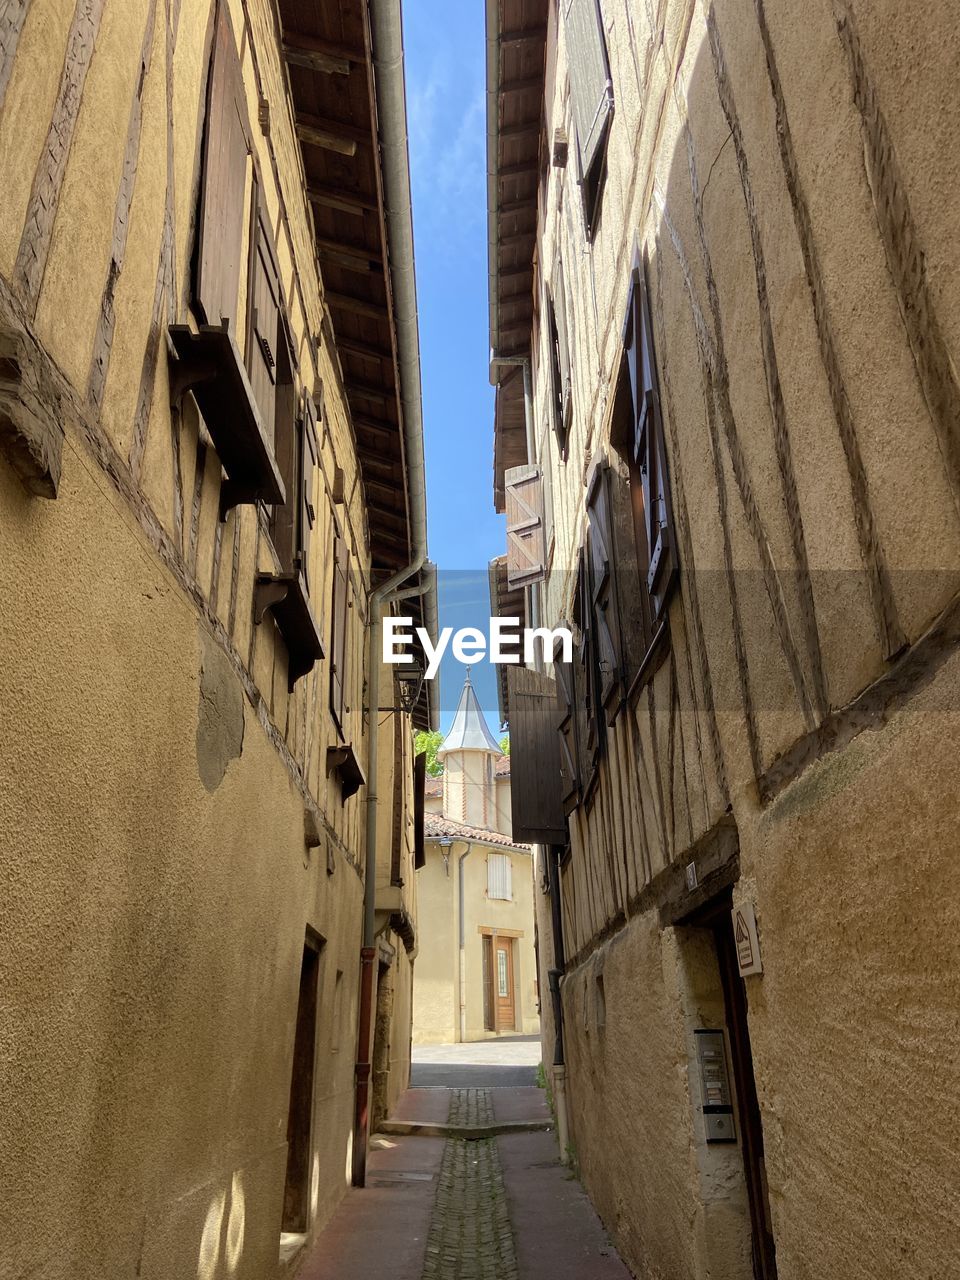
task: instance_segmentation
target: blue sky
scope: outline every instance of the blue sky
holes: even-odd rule
[[[430,552],[440,569],[440,625],[488,627],[487,563],[506,548],[503,518],[494,512],[492,494],[493,393],[488,380],[488,335],[486,230],[485,77],[485,33],[483,0],[407,0],[403,13],[423,390]],[[442,729],[448,729],[463,680],[463,668],[448,655],[441,669]],[[493,730],[499,727],[493,668],[473,668],[472,679]]]

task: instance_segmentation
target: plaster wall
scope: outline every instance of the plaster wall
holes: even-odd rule
[[[345,717],[339,730],[329,712],[330,667],[325,659],[288,691],[286,646],[271,617],[253,621],[254,573],[278,568],[264,517],[250,505],[217,520],[221,468],[193,404],[171,411],[165,324],[188,320],[205,71],[212,5],[106,1],[84,80],[70,99],[73,130],[50,131],[74,11],[100,8],[43,0],[29,4],[0,115],[0,308],[4,324],[30,335],[46,362],[66,440],[57,500],[30,498],[5,460],[0,461],[0,561],[8,604],[0,621],[0,707],[0,915],[4,1016],[0,1021],[0,1083],[6,1119],[0,1139],[0,1275],[89,1280],[120,1276],[261,1279],[276,1274],[287,1151],[286,1133],[302,948],[308,926],[321,939],[310,1183],[311,1232],[324,1225],[349,1183],[364,840],[363,793],[344,802],[326,748],[347,739],[363,764],[368,756],[362,704],[368,549],[357,459],[335,355],[322,324],[321,288],[271,5],[264,0],[225,0],[238,42],[260,182],[273,227],[300,383],[325,402],[311,496],[317,515],[308,563],[312,604],[331,654],[332,538],[337,527],[351,546]],[[16,266],[33,183],[49,137],[69,136],[44,271],[30,290]],[[408,1065],[410,963],[401,943],[390,1092],[401,1087]],[[102,308],[112,299],[115,321],[100,406],[90,397]],[[142,49],[147,53],[128,209],[122,179]],[[122,265],[112,259],[120,209],[127,223]],[[272,102],[270,133],[258,125],[260,92]],[[345,503],[332,501],[334,468],[344,471]]]

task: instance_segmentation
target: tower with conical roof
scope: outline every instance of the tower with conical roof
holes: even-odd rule
[[[495,829],[496,823],[495,764],[503,753],[490,731],[471,682],[469,668],[451,728],[437,753],[444,763],[444,787],[443,810],[447,817],[482,829]]]

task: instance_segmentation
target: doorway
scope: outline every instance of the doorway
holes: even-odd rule
[[[302,1234],[308,1230],[310,1209],[310,1185],[318,987],[322,939],[308,929],[302,953],[287,1131],[288,1150],[282,1221],[282,1233]]]
[[[700,1006],[711,1011],[707,1026],[698,1027],[698,1038],[723,1023],[729,1052],[734,1112],[746,1194],[753,1280],[777,1280],[777,1268],[766,1175],[761,1118],[748,1028],[746,989],[739,972],[732,916],[732,893],[729,889],[686,920],[687,951],[691,964],[699,966]],[[718,1128],[708,1142],[725,1141]],[[693,958],[696,952],[703,958],[698,962]]]
[[[497,1033],[516,1030],[516,1004],[515,987],[514,938],[492,933],[482,935],[482,964],[484,999],[484,1029]]]

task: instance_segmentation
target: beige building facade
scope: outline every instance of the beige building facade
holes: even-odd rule
[[[557,994],[544,1002],[544,1052],[584,1184],[627,1264],[641,1277],[916,1279],[956,1268],[957,1088],[960,901],[952,873],[958,771],[960,460],[958,217],[950,192],[960,172],[957,28],[951,6],[937,1],[910,12],[882,0],[625,3],[621,0],[487,3],[492,377],[496,380],[495,497],[508,522],[508,588],[524,592],[527,620],[571,628],[574,658],[510,680],[514,839],[536,845],[541,986]]]
[[[530,847],[513,842],[510,827],[510,760],[490,732],[468,673],[451,727],[437,753],[444,772],[427,783],[423,869],[416,875],[420,918],[430,924],[421,934],[414,980],[413,1042],[440,1044],[482,1040],[510,1034],[535,1034],[540,1030],[534,911],[533,863]]]
[[[403,608],[436,625],[426,553],[416,324],[398,5],[240,0],[13,0],[0,11],[0,548],[6,603],[0,623],[0,868],[3,969],[0,1029],[0,1276],[71,1280],[277,1277],[311,1239],[362,1170],[370,1100],[386,1106],[408,1079],[413,960],[417,946],[414,728],[434,718],[427,694],[408,696],[369,659],[394,586],[423,587]],[[373,37],[392,68],[374,79]]]

